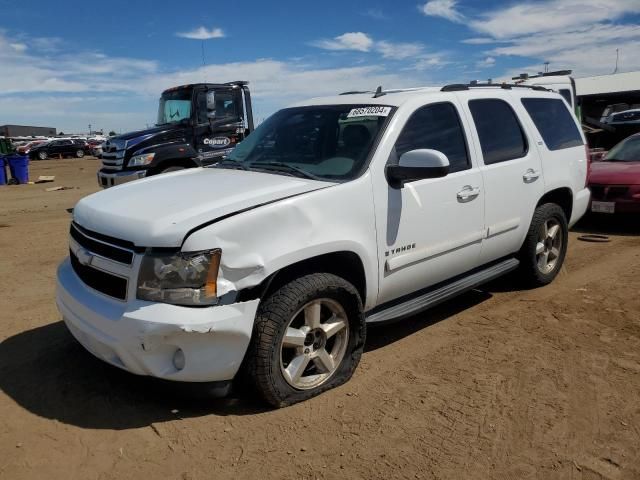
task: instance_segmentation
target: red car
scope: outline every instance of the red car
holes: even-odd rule
[[[601,161],[592,163],[589,178],[589,185],[592,200],[591,211],[601,213],[640,213],[640,134],[636,134],[627,138],[611,149]]]
[[[16,149],[18,153],[25,155],[29,153],[30,150],[34,147],[38,145],[46,142],[48,140],[36,140],[20,146]]]

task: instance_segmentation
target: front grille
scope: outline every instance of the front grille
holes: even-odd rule
[[[70,231],[70,236],[80,245],[93,253],[108,259],[124,264],[131,265],[133,261],[133,252],[94,239],[81,232],[74,224],[71,224]]]
[[[82,265],[78,260],[74,253],[70,251],[70,257],[72,268],[81,280],[87,285],[93,289],[104,294],[120,300],[126,300],[127,294],[127,279],[110,274],[93,268],[89,266]]]
[[[615,186],[595,185],[591,185],[590,188],[593,199],[598,200],[613,200],[623,198],[627,195],[628,191],[628,186]]]

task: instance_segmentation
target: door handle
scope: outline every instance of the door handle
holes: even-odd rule
[[[536,170],[532,169],[528,169],[523,176],[523,181],[526,183],[530,183],[538,179],[540,175],[540,172]]]
[[[476,198],[480,193],[480,187],[473,187],[469,185],[465,185],[457,194],[457,199],[463,202],[470,201]]]

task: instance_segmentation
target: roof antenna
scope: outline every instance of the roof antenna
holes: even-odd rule
[[[618,68],[619,54],[619,50],[620,49],[616,48],[616,59],[615,68],[613,72],[613,74],[619,73],[618,72]]]
[[[204,40],[202,40],[201,43],[202,63],[203,73],[204,79],[204,83],[206,83],[206,76],[205,53],[205,49]]]
[[[382,96],[386,94],[382,91],[382,86],[378,86],[373,96],[373,98],[377,98]]]

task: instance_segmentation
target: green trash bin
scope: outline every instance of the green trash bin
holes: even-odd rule
[[[0,138],[0,153],[1,155],[5,155],[13,152],[13,147],[10,140],[7,138]]]

